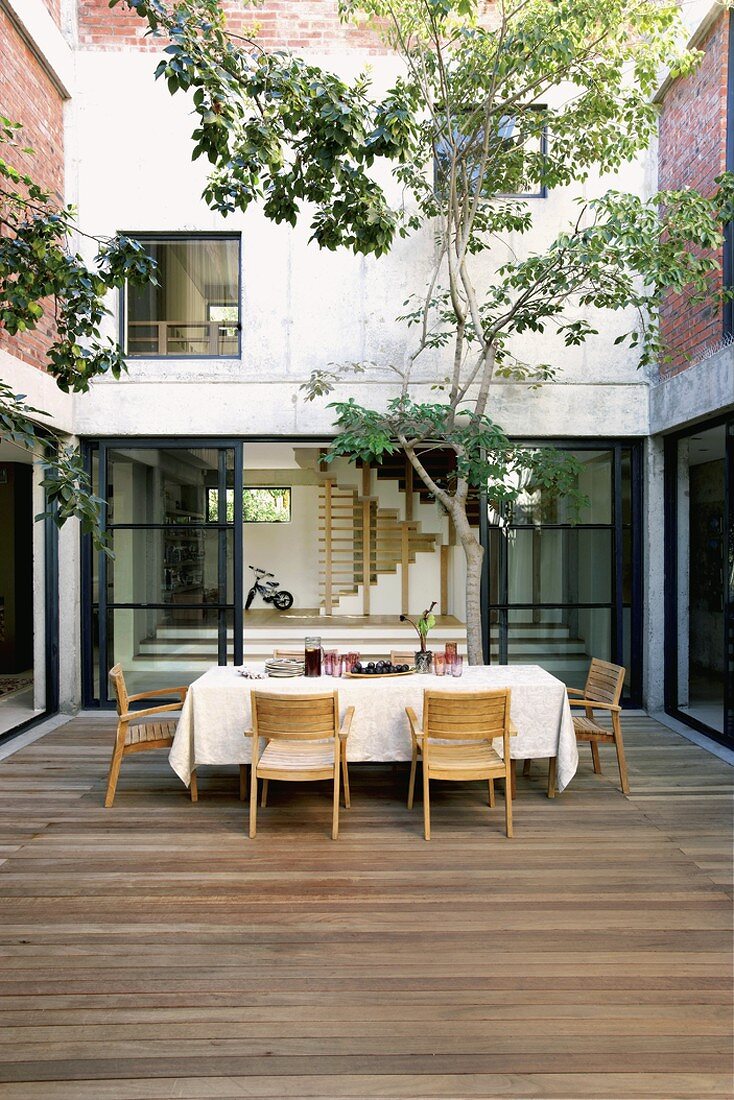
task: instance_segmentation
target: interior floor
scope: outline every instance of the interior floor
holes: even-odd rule
[[[692,672],[689,681],[689,696],[687,705],[678,707],[682,713],[693,718],[720,733],[724,733],[724,686],[720,676],[710,672]]]
[[[34,697],[33,683],[21,690],[9,693],[5,695],[0,695],[0,736],[37,715],[42,713],[42,710],[34,708]]]

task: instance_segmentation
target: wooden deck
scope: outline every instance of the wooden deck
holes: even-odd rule
[[[343,812],[340,841],[329,839],[329,790],[273,784],[256,841],[247,840],[235,769],[202,770],[199,803],[193,806],[161,753],[125,760],[115,808],[101,808],[112,733],[107,718],[75,720],[0,764],[0,1096],[5,1100],[133,1100],[254,1097],[448,1097],[621,1098],[731,1097],[731,768],[646,718],[625,720],[632,797],[619,794],[611,752],[601,747],[605,775],[594,777],[586,751],[572,788],[552,802],[544,796],[544,768],[518,781],[514,840],[504,839],[501,805],[489,812],[481,786],[435,785],[432,842],[422,840],[420,803],[411,815],[404,807],[407,772],[384,767],[352,768],[352,811]]]

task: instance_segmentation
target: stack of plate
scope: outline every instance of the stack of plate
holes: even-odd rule
[[[265,667],[266,672],[269,677],[286,678],[303,676],[305,671],[305,665],[304,660],[280,658],[274,658],[266,662]]]

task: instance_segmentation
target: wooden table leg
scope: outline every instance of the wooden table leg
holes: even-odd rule
[[[557,760],[556,756],[549,759],[548,783],[547,798],[554,798],[556,791],[556,782]]]

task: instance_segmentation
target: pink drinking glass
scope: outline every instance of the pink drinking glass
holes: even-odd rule
[[[342,662],[338,651],[334,651],[331,653],[332,661],[331,675],[338,678],[341,674]]]
[[[451,674],[455,677],[461,677],[463,673],[463,657],[457,654],[454,658],[451,668]]]
[[[457,658],[457,643],[453,642],[447,642],[445,645],[445,661],[447,666],[451,666]]]
[[[434,654],[433,663],[433,669],[436,676],[444,676],[446,668],[446,660],[443,654],[437,652]]]

